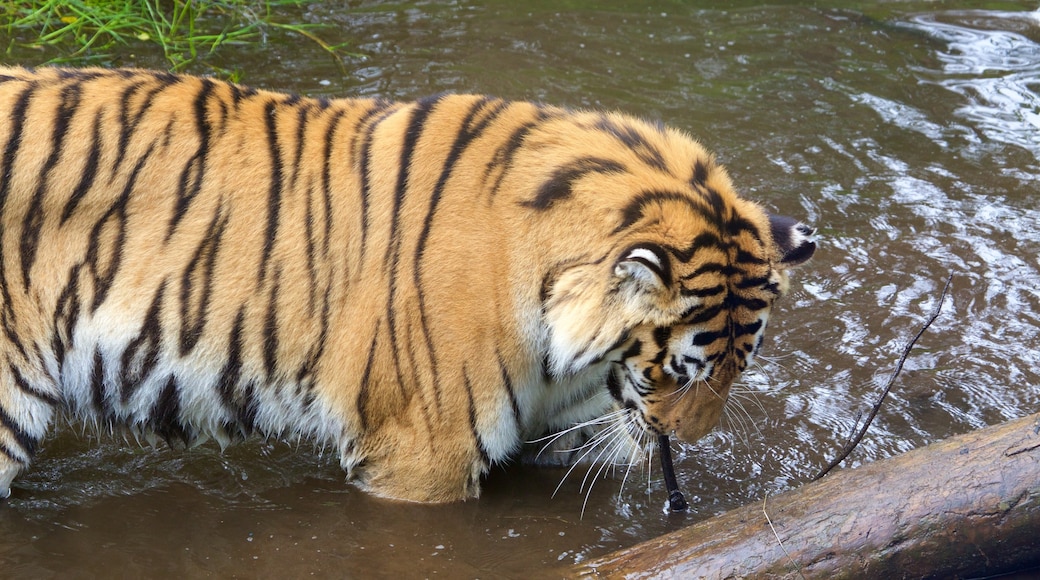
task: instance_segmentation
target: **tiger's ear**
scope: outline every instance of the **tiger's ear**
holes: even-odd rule
[[[625,282],[633,282],[641,289],[647,291],[664,290],[671,286],[672,282],[671,265],[666,253],[661,247],[653,244],[641,244],[632,247],[625,251],[615,265],[614,274]]]
[[[781,252],[780,262],[783,266],[790,267],[803,263],[812,257],[816,249],[816,243],[812,236],[816,231],[812,228],[787,216],[770,215],[769,218],[772,235],[774,242]]]

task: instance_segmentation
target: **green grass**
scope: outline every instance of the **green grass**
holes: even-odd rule
[[[271,30],[279,30],[303,36],[337,59],[343,47],[329,45],[316,34],[313,25],[279,23],[274,18],[274,8],[302,5],[303,0],[5,0],[0,3],[0,28],[6,29],[8,38],[31,47],[53,47],[65,53],[51,62],[79,63],[107,58],[107,52],[119,45],[131,46],[137,43],[152,43],[160,47],[172,70],[179,70],[214,53],[224,46],[263,43]]]

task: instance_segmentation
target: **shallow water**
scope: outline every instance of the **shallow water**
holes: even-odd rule
[[[600,2],[593,11],[576,2],[322,3],[283,17],[328,25],[320,34],[330,42],[348,41],[361,57],[348,57],[342,68],[306,40],[274,34],[266,48],[225,51],[215,64],[240,71],[248,84],[312,94],[411,98],[438,91],[481,92],[579,107],[615,108],[687,129],[719,154],[743,192],[774,210],[817,225],[822,245],[813,261],[796,274],[791,294],[776,314],[759,367],[748,374],[719,431],[676,456],[679,479],[693,510],[682,516],[662,514],[665,496],[657,467],[599,478],[586,502],[581,473],[568,477],[553,495],[565,471],[512,468],[493,472],[481,500],[446,506],[400,505],[371,498],[344,484],[334,456],[303,443],[252,442],[221,452],[209,447],[179,452],[61,428],[0,511],[0,560],[4,577],[88,576],[299,576],[516,577],[556,570],[802,484],[836,454],[887,380],[901,351],[931,313],[948,274],[954,279],[938,320],[922,338],[867,436],[848,461],[851,466],[886,457],[956,434],[1040,410],[1040,41],[1040,15],[1034,2],[993,2],[991,10],[968,10],[970,2],[777,3]],[[113,62],[162,67],[161,56],[132,46]],[[15,46],[8,62],[38,63],[44,55]]]

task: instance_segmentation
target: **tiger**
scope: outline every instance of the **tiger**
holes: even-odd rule
[[[620,430],[635,446],[662,434],[694,442],[715,428],[732,385],[760,348],[772,306],[789,288],[788,272],[816,250],[814,229],[738,196],[726,171],[704,147],[680,130],[614,112],[586,111],[480,95],[441,94],[405,103],[377,98],[314,98],[256,89],[212,78],[138,69],[4,67],[0,73],[0,495],[6,497],[59,417],[187,446],[214,439],[222,446],[248,437],[301,438],[335,449],[348,481],[375,496],[413,502],[454,502],[476,497],[490,468],[514,461],[527,442],[582,424]]]

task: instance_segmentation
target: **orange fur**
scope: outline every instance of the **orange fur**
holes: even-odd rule
[[[300,435],[338,447],[350,478],[375,494],[417,501],[450,501],[474,496],[489,465],[514,457],[525,440],[624,407],[632,429],[696,439],[714,427],[731,383],[749,361],[773,300],[783,292],[793,249],[812,254],[804,225],[786,247],[764,210],[737,196],[725,172],[700,145],[679,132],[615,114],[580,112],[471,95],[443,96],[408,104],[359,99],[318,100],[244,88],[220,81],[135,70],[0,69],[0,438],[0,495],[31,458],[59,406],[100,425],[117,425],[187,443],[208,435],[224,442],[253,433],[274,436]]]

